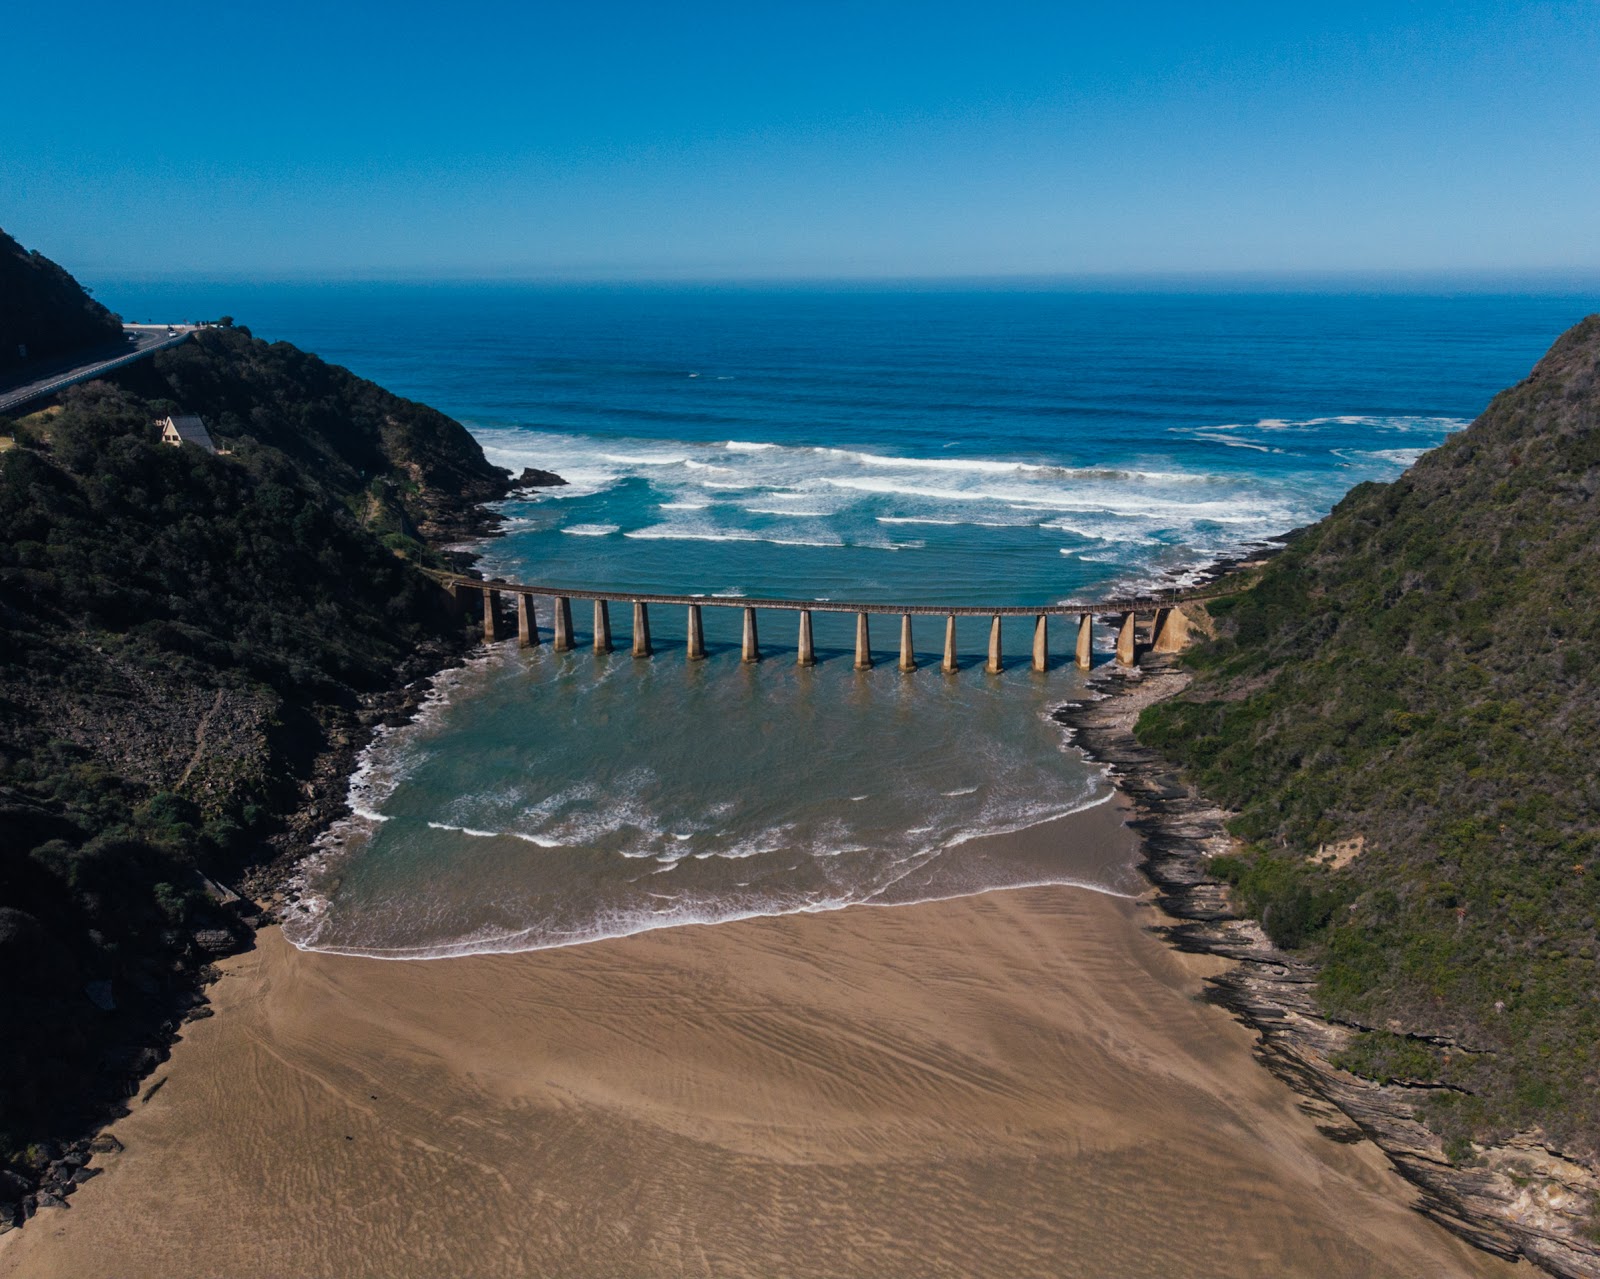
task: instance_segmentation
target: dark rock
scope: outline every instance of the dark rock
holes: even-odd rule
[[[24,1220],[31,1219],[37,1211],[37,1197],[31,1193],[21,1198],[20,1205]]]
[[[72,1182],[76,1185],[81,1185],[94,1177],[99,1175],[102,1170],[98,1168],[85,1166],[77,1168],[73,1175]]]
[[[26,1178],[8,1169],[0,1169],[0,1196],[8,1200],[19,1197],[27,1193],[31,1188],[32,1183]]]
[[[90,1141],[89,1146],[90,1151],[98,1154],[119,1153],[124,1150],[124,1146],[116,1136],[107,1132],[98,1135]]]
[[[78,1150],[71,1150],[62,1156],[61,1163],[70,1168],[76,1168],[81,1167],[88,1162],[86,1153]]]
[[[36,1197],[37,1207],[41,1208],[50,1207],[57,1207],[64,1208],[68,1206],[66,1199],[59,1195],[46,1191],[40,1191]]]
[[[565,479],[550,471],[530,467],[524,469],[520,476],[514,481],[514,488],[531,488],[564,486],[568,483]]]
[[[201,929],[194,933],[195,944],[202,950],[210,954],[226,954],[235,949],[237,944],[232,932],[222,929]]]

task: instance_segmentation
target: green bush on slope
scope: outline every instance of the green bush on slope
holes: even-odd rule
[[[0,754],[0,1023],[9,1029],[0,1057],[0,1161],[87,1122],[108,1089],[139,1069],[126,1063],[162,1043],[161,1022],[173,1015],[172,967],[196,929],[226,923],[203,893],[198,872],[223,876],[257,856],[275,815],[293,806],[312,759],[364,693],[392,685],[399,665],[423,643],[460,636],[460,620],[437,587],[394,553],[396,548],[428,555],[417,526],[470,527],[474,501],[501,495],[506,482],[459,425],[281,344],[267,346],[238,329],[210,332],[129,372],[119,387],[96,382],[68,393],[63,408],[0,457]],[[202,412],[231,457],[159,444],[152,418],[175,407]],[[115,1008],[103,1008],[85,992],[109,989]]]
[[[1440,1093],[1432,1118],[1450,1137],[1495,1137],[1539,1125],[1556,1144],[1591,1158],[1600,1155],[1600,828],[1600,607],[1600,317],[1590,317],[1562,337],[1528,379],[1498,396],[1474,426],[1427,455],[1395,484],[1358,486],[1326,520],[1296,536],[1254,587],[1214,607],[1220,636],[1187,657],[1197,676],[1184,696],[1144,712],[1138,736],[1180,762],[1206,794],[1233,808],[1246,855],[1219,866],[1280,944],[1313,946],[1322,963],[1321,999],[1337,1016],[1453,1041],[1464,1048],[1438,1054],[1438,1076],[1465,1091]],[[1339,871],[1312,862],[1319,847],[1361,836],[1364,851]]]

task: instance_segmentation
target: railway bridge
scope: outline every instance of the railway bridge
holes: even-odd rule
[[[1159,653],[1179,651],[1189,640],[1192,618],[1183,608],[1212,596],[1172,594],[1037,606],[944,606],[604,591],[472,578],[457,574],[433,573],[464,610],[475,611],[480,595],[484,642],[496,642],[502,637],[502,597],[516,597],[517,638],[522,647],[536,647],[543,642],[538,600],[547,600],[550,639],[557,652],[577,648],[572,615],[573,600],[591,602],[593,610],[592,645],[596,653],[614,652],[610,608],[614,604],[632,607],[631,654],[643,660],[655,656],[650,623],[650,608],[680,607],[686,609],[685,658],[692,662],[707,658],[703,609],[742,609],[741,660],[751,664],[764,658],[758,627],[758,612],[787,612],[796,622],[795,660],[803,667],[817,664],[811,616],[817,612],[855,615],[855,669],[865,671],[874,667],[870,629],[873,616],[899,617],[899,670],[916,671],[913,624],[920,617],[944,619],[944,640],[941,670],[949,675],[958,672],[958,618],[988,620],[987,673],[1002,671],[1002,629],[1005,618],[1032,622],[1031,668],[1042,673],[1050,667],[1049,623],[1052,616],[1075,628],[1073,659],[1082,670],[1092,665],[1094,627],[1098,621],[1115,629],[1114,662],[1131,667],[1140,648]]]

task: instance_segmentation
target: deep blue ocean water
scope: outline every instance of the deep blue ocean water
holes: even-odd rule
[[[482,547],[488,569],[525,580],[609,589],[940,604],[1038,604],[1179,579],[1214,556],[1321,517],[1356,482],[1389,479],[1476,414],[1600,299],[1551,295],[1157,294],[987,290],[592,288],[443,285],[278,286],[106,284],[98,295],[128,319],[234,316],[262,337],[287,339],[465,422],[499,464],[556,469],[570,487],[506,505],[507,535]],[[329,843],[292,936],[304,945],[412,957],[550,945],[681,923],[1054,881],[1131,892],[1135,876],[1071,845],[1008,863],[971,836],[1039,823],[1106,798],[1106,784],[1065,747],[1047,712],[1081,686],[1069,664],[1038,677],[1026,668],[1027,627],[1008,631],[1006,674],[938,674],[939,627],[917,633],[925,668],[909,677],[894,669],[890,627],[874,635],[883,659],[869,675],[850,669],[851,620],[817,614],[818,669],[795,669],[791,613],[762,615],[767,660],[752,670],[737,663],[737,609],[708,612],[709,662],[683,661],[681,617],[652,617],[659,656],[641,663],[626,655],[627,614],[613,616],[622,652],[606,657],[497,646],[451,677],[417,725],[380,740],[352,791],[359,813]],[[976,664],[985,638],[976,622],[962,644]]]

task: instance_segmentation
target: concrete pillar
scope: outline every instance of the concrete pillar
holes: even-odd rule
[[[862,612],[857,615],[855,660],[854,665],[855,670],[869,670],[874,666],[871,655],[868,613]]]
[[[687,643],[687,660],[692,661],[704,660],[706,656],[704,640],[701,605],[691,604],[688,608]]]
[[[595,599],[594,604],[593,645],[595,654],[606,654],[613,651],[609,614],[608,601],[601,599]]]
[[[1001,651],[1002,629],[1002,622],[1001,615],[997,614],[993,616],[990,634],[987,663],[985,668],[987,673],[996,674],[1001,673],[1003,669]]]
[[[797,664],[803,667],[812,667],[816,665],[813,637],[811,610],[800,610],[799,617],[798,651]]]
[[[1076,664],[1080,669],[1089,670],[1092,665],[1092,633],[1093,615],[1087,612],[1080,615],[1076,647]]]
[[[1182,652],[1189,644],[1192,637],[1192,628],[1188,617],[1180,606],[1165,610],[1158,617],[1153,643],[1153,652],[1160,654]]]
[[[639,658],[649,658],[653,652],[650,633],[647,606],[644,602],[636,601],[633,606],[633,623],[632,656]]]
[[[554,629],[553,643],[554,649],[559,652],[572,651],[575,647],[570,602],[569,597],[556,597],[554,601]]]
[[[519,647],[539,647],[540,639],[534,600],[531,595],[524,593],[518,595],[517,611],[518,615],[518,635]]]
[[[752,607],[744,607],[742,650],[742,661],[746,663],[755,663],[760,661],[760,656],[756,617],[756,610]]]
[[[483,638],[485,643],[495,643],[499,638],[498,614],[499,593],[484,587],[482,591],[483,603]]]
[[[1120,628],[1116,645],[1115,658],[1117,664],[1124,667],[1132,667],[1135,662],[1135,613],[1130,610],[1124,617]]]
[[[914,672],[917,668],[917,663],[914,656],[911,614],[903,614],[902,618],[899,669],[903,672]]]
[[[1036,617],[1032,651],[1032,669],[1036,672],[1046,672],[1048,663],[1047,615],[1041,614]]]
[[[957,653],[956,616],[950,613],[947,617],[943,658],[941,668],[945,674],[954,674],[958,672]]]

